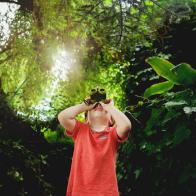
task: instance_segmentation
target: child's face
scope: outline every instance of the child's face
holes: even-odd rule
[[[108,124],[111,119],[111,114],[104,109],[103,108],[101,105],[102,104],[97,104],[97,106],[92,109],[88,111],[88,118],[90,121],[98,118],[104,122],[108,121]]]

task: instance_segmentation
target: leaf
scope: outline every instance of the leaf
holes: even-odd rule
[[[184,105],[189,104],[185,101],[183,100],[179,101],[171,101],[164,103],[165,107],[170,107]]]
[[[186,114],[192,114],[192,112],[196,112],[196,107],[184,107],[183,109]]]
[[[181,114],[181,112],[177,112],[174,110],[175,111],[169,110],[164,116],[163,120],[162,121],[163,126],[165,124],[172,120],[179,118],[179,117]]]
[[[174,136],[173,143],[176,144],[174,145],[179,144],[184,140],[188,138],[189,138],[190,134],[191,134],[191,130],[189,129],[184,125],[179,125],[177,129],[174,134]]]
[[[111,6],[112,4],[112,0],[104,0],[103,2],[105,7],[106,6],[107,8],[107,6]]]
[[[174,65],[168,61],[159,57],[151,57],[147,59],[146,58],[146,62],[149,64],[150,64],[157,74],[167,79],[168,80],[172,81],[173,83],[178,84],[175,74],[170,70],[175,67],[174,66]]]
[[[134,171],[135,175],[135,179],[139,179],[138,178],[140,175],[142,171],[142,168],[138,168],[140,169],[137,169]]]
[[[160,126],[161,126],[161,116],[162,110],[159,109],[161,108],[152,108],[151,114],[149,119],[148,120],[145,128],[144,129],[144,133],[148,136],[149,136],[153,135],[157,133],[156,128]]]
[[[163,82],[155,84],[154,84],[145,90],[144,95],[144,97],[149,97],[156,94],[162,94],[173,88],[174,84],[174,83],[170,81],[165,81],[167,82]]]
[[[188,86],[195,85],[196,83],[196,70],[192,68],[189,64],[185,63],[182,63],[176,66],[171,70],[176,76],[177,82],[184,85]]]
[[[146,3],[145,4],[148,6],[153,6],[154,4],[154,3],[148,0],[144,2]]]

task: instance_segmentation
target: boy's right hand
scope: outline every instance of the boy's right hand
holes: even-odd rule
[[[91,97],[86,97],[88,98],[85,98],[84,102],[88,111],[89,110],[90,110],[94,108],[94,107],[97,103],[98,102],[92,103],[92,102],[90,98]],[[85,102],[86,102],[87,103],[85,103]]]

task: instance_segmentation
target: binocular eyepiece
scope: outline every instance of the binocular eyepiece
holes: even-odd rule
[[[93,89],[91,89],[90,98],[91,99],[93,103],[101,101],[105,101],[106,99],[106,94],[105,89],[101,88],[97,87],[99,88]]]
[[[92,89],[91,88],[90,95],[90,99],[88,100],[84,100],[84,101],[87,105],[94,104],[94,103],[102,101],[102,102],[106,104],[110,102],[110,100],[107,100],[106,97],[106,93],[105,89],[98,86],[96,88]]]

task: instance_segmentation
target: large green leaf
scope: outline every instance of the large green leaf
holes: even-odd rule
[[[144,97],[149,97],[156,94],[160,94],[164,93],[169,90],[173,88],[174,84],[174,83],[170,81],[165,81],[167,82],[163,82],[155,84],[154,84],[145,90],[144,95]]]
[[[189,64],[185,63],[182,63],[178,65],[171,70],[176,76],[177,82],[184,85],[189,86],[195,85],[196,83],[196,70],[192,68]]]
[[[146,59],[146,61],[149,65],[150,64],[157,74],[167,79],[168,80],[172,81],[176,84],[178,84],[176,77],[176,75],[170,70],[175,67],[173,64],[166,60],[159,57],[150,57]]]

